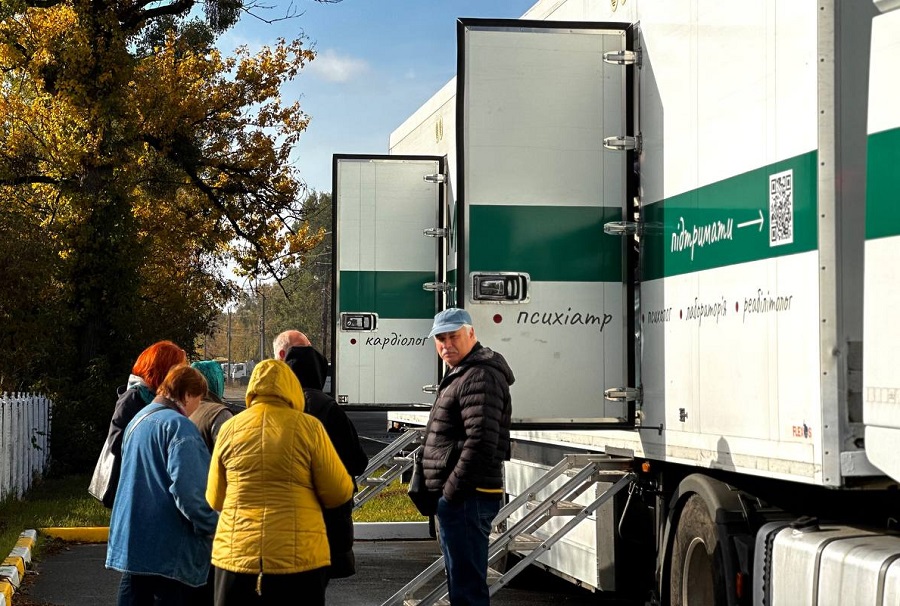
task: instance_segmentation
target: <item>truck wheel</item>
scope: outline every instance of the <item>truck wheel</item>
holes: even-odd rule
[[[725,582],[721,572],[725,569],[716,526],[703,499],[698,494],[693,494],[687,500],[678,521],[672,551],[670,582],[670,606],[716,606],[726,604]]]

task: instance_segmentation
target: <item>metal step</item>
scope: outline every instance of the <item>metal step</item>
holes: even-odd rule
[[[380,484],[384,481],[382,476],[372,477],[357,479],[357,483],[361,485],[368,486],[375,486]]]
[[[515,552],[519,553],[524,552],[530,552],[541,546],[544,542],[544,540],[537,536],[530,534],[524,533],[514,537],[507,546],[507,550],[511,552]]]
[[[574,516],[581,512],[584,508],[584,506],[574,502],[562,500],[552,505],[547,512],[548,515],[553,516]],[[533,510],[539,507],[542,502],[535,500],[526,501],[525,507],[529,510]]]

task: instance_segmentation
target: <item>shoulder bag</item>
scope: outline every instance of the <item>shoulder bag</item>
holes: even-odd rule
[[[437,503],[441,495],[441,491],[431,490],[426,487],[423,464],[422,460],[423,456],[423,449],[420,449],[415,453],[411,476],[408,487],[408,495],[410,499],[423,516],[432,516],[436,513]]]
[[[112,509],[119,479],[121,467],[121,455],[114,454],[112,449],[113,435],[108,435],[97,462],[87,491],[106,507]],[[142,416],[130,427],[126,437],[133,431],[135,427],[149,415],[167,408],[163,406],[147,413]],[[124,446],[124,436],[122,442]]]

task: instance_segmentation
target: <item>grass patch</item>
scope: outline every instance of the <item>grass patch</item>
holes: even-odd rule
[[[49,527],[72,527],[109,526],[110,511],[88,494],[87,487],[90,481],[90,475],[72,475],[59,478],[48,478],[41,481],[27,493],[24,500],[7,499],[0,504],[0,560],[11,552],[22,530]],[[40,552],[40,539],[35,549],[35,555]]]
[[[416,509],[410,500],[407,494],[408,485],[398,479],[354,512],[353,519],[357,522],[391,522],[422,521],[427,520]]]

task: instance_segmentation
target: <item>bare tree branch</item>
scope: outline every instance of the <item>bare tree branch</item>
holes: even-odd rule
[[[140,9],[141,6],[147,6],[143,3],[136,6],[131,6],[119,16],[122,27],[127,31],[134,31],[143,23],[158,17],[165,16],[176,16],[181,15],[189,11],[196,2],[193,0],[177,0],[169,4],[163,5],[148,9]]]

